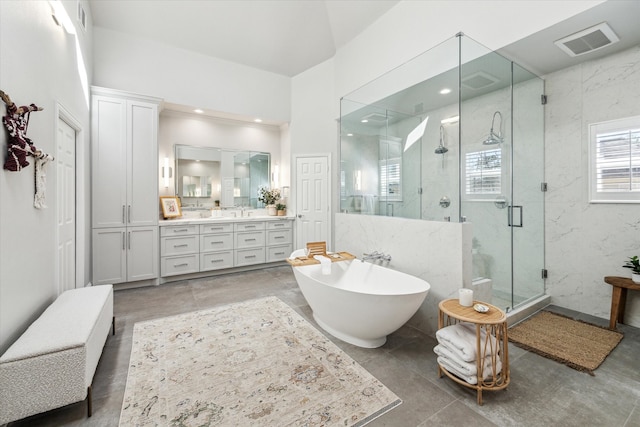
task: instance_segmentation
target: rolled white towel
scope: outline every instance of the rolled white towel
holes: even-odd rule
[[[476,328],[474,324],[466,323],[459,323],[437,330],[436,337],[439,343],[446,347],[457,355],[464,361],[469,362],[475,361],[477,357],[476,344]],[[491,334],[489,343],[484,352],[487,355],[498,349],[496,339]],[[481,347],[485,347],[487,332],[481,328]]]
[[[470,362],[463,361],[454,353],[442,345],[438,345],[434,347],[434,351],[439,357],[439,359],[446,359],[451,366],[455,367],[456,371],[465,376],[476,376],[478,370],[476,361]],[[490,355],[485,357],[482,367],[483,371],[483,378],[485,379],[492,375],[493,371],[493,365],[492,356]],[[496,357],[495,364],[496,367],[495,372],[496,375],[501,372],[501,361],[499,357]]]

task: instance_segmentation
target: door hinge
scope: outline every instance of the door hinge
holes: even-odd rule
[[[541,103],[542,105],[546,105],[548,101],[547,95],[543,95],[545,94],[541,95]]]
[[[423,188],[421,187],[419,188],[418,189],[418,194],[421,194],[419,195],[423,194]]]
[[[541,191],[543,192],[547,192],[548,188],[548,184],[546,182],[542,182],[541,185]]]
[[[544,279],[548,278],[548,270],[546,269],[542,269],[541,272],[541,278]]]

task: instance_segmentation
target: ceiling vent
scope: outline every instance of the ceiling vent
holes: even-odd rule
[[[597,25],[578,32],[554,42],[558,47],[570,56],[574,57],[588,53],[603,48],[619,41],[618,37],[606,22]]]
[[[374,112],[363,116],[361,120],[364,122],[366,121],[369,122],[379,123],[386,122],[386,120],[391,117],[389,116]]]
[[[478,71],[480,72],[473,73],[465,77],[461,81],[461,85],[469,89],[476,90],[484,89],[493,85],[497,83],[499,80],[498,78],[492,75],[482,71]]]

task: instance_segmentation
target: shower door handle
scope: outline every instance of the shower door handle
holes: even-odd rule
[[[513,206],[509,206],[508,213],[508,226],[513,227],[523,227],[523,206],[519,205],[511,205]],[[518,209],[519,212],[517,224],[514,220],[514,209]]]

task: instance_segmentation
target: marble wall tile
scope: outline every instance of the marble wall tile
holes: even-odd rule
[[[546,77],[546,88],[549,99],[545,115],[546,161],[546,179],[549,184],[545,208],[546,264],[550,274],[545,286],[554,304],[603,318],[609,318],[611,287],[603,282],[603,277],[609,275],[630,276],[629,271],[621,267],[629,255],[640,255],[640,204],[590,204],[588,193],[588,124],[640,114],[640,46],[631,49],[554,73]],[[640,327],[640,296],[632,291],[627,298],[626,323]]]

